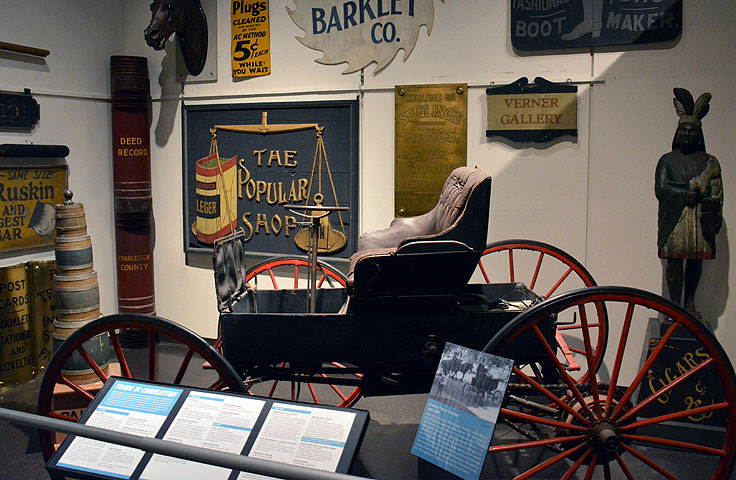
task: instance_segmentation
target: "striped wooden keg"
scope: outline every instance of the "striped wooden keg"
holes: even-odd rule
[[[100,316],[99,298],[99,288],[96,271],[90,271],[72,274],[54,274],[56,309],[56,319],[54,323],[54,347],[55,351],[71,335],[79,328],[96,319]],[[63,374],[77,383],[92,383],[99,380],[92,368],[79,353],[76,352],[68,358],[62,369]],[[108,335],[106,333],[97,336],[84,343],[84,348],[101,369],[107,374],[110,352]]]
[[[87,227],[84,207],[82,203],[74,202],[69,198],[68,202],[56,205],[56,230],[57,236],[62,235],[83,235],[87,234]],[[71,197],[71,192],[65,191],[70,193],[69,197]]]
[[[55,245],[56,269],[61,274],[79,274],[92,271],[93,267],[93,256],[91,240],[89,235],[61,235],[57,234]]]
[[[93,271],[74,274],[62,275],[58,274],[54,275],[55,287],[56,313],[58,320],[65,321],[71,321],[78,318],[74,316],[88,312],[95,312],[99,317],[99,288],[97,278],[97,273]]]

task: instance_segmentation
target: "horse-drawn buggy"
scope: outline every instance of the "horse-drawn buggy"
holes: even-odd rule
[[[492,179],[477,168],[455,169],[446,182],[435,209],[419,217],[394,220],[388,229],[362,235],[346,276],[326,263],[290,257],[272,259],[248,269],[245,265],[246,246],[237,234],[215,245],[214,265],[221,334],[215,347],[175,323],[144,315],[115,315],[102,318],[79,329],[57,350],[44,378],[39,400],[40,414],[67,419],[58,392],[62,388],[82,402],[92,400],[91,388],[67,377],[64,365],[72,355],[80,355],[100,380],[105,380],[114,364],[122,376],[185,384],[205,378],[209,388],[346,406],[354,405],[362,396],[428,393],[446,342],[514,359],[510,382],[502,400],[496,434],[489,449],[490,461],[513,466],[521,456],[533,461],[520,471],[498,469],[500,478],[612,478],[647,470],[646,477],[677,478],[677,474],[658,462],[657,450],[697,461],[698,468],[686,478],[728,479],[736,450],[736,376],[724,350],[704,324],[682,308],[654,294],[624,287],[599,287],[581,264],[560,250],[539,242],[516,240],[486,245]],[[168,346],[158,337],[168,337],[186,346],[183,360],[170,372],[162,372],[160,359]],[[143,331],[148,339],[147,355],[128,356],[119,336],[133,330]],[[109,343],[109,364],[91,357],[86,348],[90,341]],[[660,364],[678,351],[682,353],[659,377]],[[53,436],[44,436],[46,454],[53,452]],[[299,288],[311,266],[309,288]],[[572,281],[582,287],[561,294]],[[496,261],[503,264],[504,276],[497,275]],[[488,380],[475,372],[478,383]]]

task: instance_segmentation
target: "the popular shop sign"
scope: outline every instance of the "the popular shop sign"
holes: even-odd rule
[[[348,63],[345,74],[355,72],[375,62],[379,71],[388,65],[400,50],[404,49],[406,60],[416,44],[421,26],[426,25],[428,36],[431,32],[434,18],[433,0],[293,0],[296,8],[287,10],[292,19],[306,34],[302,37],[296,37],[300,42],[310,48],[321,51],[325,55],[315,61],[324,64]]]

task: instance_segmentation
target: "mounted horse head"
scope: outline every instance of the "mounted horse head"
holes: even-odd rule
[[[165,43],[170,36],[175,33],[184,58],[187,69],[193,75],[198,75],[202,71],[206,59],[208,38],[206,17],[199,0],[153,0],[150,6],[152,14],[149,26],[145,29],[144,33],[147,44],[156,50],[164,50]]]

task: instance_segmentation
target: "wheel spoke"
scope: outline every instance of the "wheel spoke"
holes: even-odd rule
[[[532,278],[528,288],[533,291],[535,287],[538,276],[542,263],[544,255],[544,253],[540,252]]]
[[[584,480],[591,480],[597,463],[597,454],[594,453],[591,462],[588,466]]]
[[[216,381],[210,385],[208,387],[209,390],[219,390],[224,388],[225,386],[225,382],[221,378]]]
[[[124,377],[131,378],[132,375],[121,347],[117,333],[115,329],[111,329],[108,333],[110,340],[112,344],[121,369],[121,372]]]
[[[272,269],[268,269],[267,271],[270,277],[274,289],[278,289],[279,288],[277,283],[276,278],[274,274]]]
[[[617,452],[616,454],[616,460],[628,480],[635,480],[635,479],[631,472],[621,457]]]
[[[505,416],[514,418],[531,423],[537,423],[564,429],[580,431],[582,432],[587,430],[586,427],[554,420],[527,414],[504,408],[500,409],[500,414]]]
[[[482,262],[482,258],[481,258],[478,263],[478,265],[481,271],[482,275],[484,279],[487,284],[490,284],[491,282],[489,278]]]
[[[342,400],[344,402],[347,398],[334,384],[330,383],[331,384],[328,384],[336,393]],[[320,374],[323,378],[327,379],[329,377],[328,376],[324,374]]]
[[[683,410],[678,412],[667,414],[642,420],[620,427],[620,431],[626,431],[645,426],[673,420],[690,416],[711,412],[730,407],[727,402],[718,403],[706,406]]]
[[[92,401],[95,397],[92,395],[77,384],[73,382],[66,377],[61,375],[58,380],[59,381],[87,399],[87,400]]]
[[[587,438],[586,435],[576,435],[578,436],[555,437],[539,440],[501,445],[493,446],[489,447],[488,452],[491,453],[496,453],[506,451],[510,451],[528,448],[538,447],[584,440]]]
[[[315,404],[320,404],[320,403],[316,394],[316,392],[312,383],[309,383],[308,386],[310,393]]]
[[[107,381],[108,377],[101,369],[95,361],[83,347],[85,346],[81,345],[76,349],[84,359],[87,362],[94,372],[103,383]]]
[[[564,382],[566,383],[581,406],[587,413],[593,416],[593,413],[588,406],[579,390],[575,384],[575,382],[565,370],[554,352],[536,323],[533,327],[534,332],[539,340],[542,344],[544,350],[553,362]]]
[[[192,357],[195,351],[190,347],[187,352],[182,362],[175,378],[173,382],[175,384],[179,384],[182,380],[185,373],[188,367]]]
[[[298,266],[296,265],[294,265],[294,289],[298,289],[299,271]],[[275,284],[273,288],[277,288]]]
[[[655,349],[641,368],[639,373],[624,394],[616,407],[612,413],[610,418],[615,419],[629,400],[639,386],[645,375],[649,370],[656,359],[664,348],[664,347],[674,333],[675,330],[678,325],[677,323],[673,323],[659,342]]]
[[[568,413],[586,425],[591,423],[578,412],[571,407],[565,402],[547,389],[542,385],[524,373],[517,367],[513,367],[513,372],[519,376],[548,398],[548,399],[556,404]]]
[[[68,421],[73,422],[77,422],[78,419],[75,418],[68,415],[59,414],[59,413],[52,411],[51,411],[46,415],[52,418]]]
[[[595,372],[595,366],[588,327],[587,316],[584,305],[579,305],[578,310],[580,317],[585,349],[585,354],[588,366],[588,372]],[[589,383],[593,397],[594,407],[597,417],[601,419],[600,399],[598,389],[597,379],[595,374],[590,374],[588,378]]]
[[[679,480],[679,479],[659,465],[658,465],[640,452],[625,444],[621,444],[621,447],[628,452],[653,469],[671,480]]]
[[[591,454],[592,450],[589,448],[570,468],[560,480],[570,480],[584,462],[587,457]]]
[[[545,298],[550,298],[559,287],[570,274],[573,270],[571,266],[547,293],[544,297]]]
[[[514,250],[510,249],[508,250],[509,262],[510,277],[510,282],[513,283],[515,282],[515,277],[514,260],[513,251]]]
[[[687,380],[690,377],[694,375],[715,361],[712,357],[708,359],[679,377],[664,387],[658,390],[625,413],[618,421],[623,422],[627,419],[636,414],[647,406],[652,402]]]
[[[521,475],[514,478],[514,480],[524,480],[533,476],[551,466],[559,462],[572,455],[583,448],[586,444],[581,444],[571,449],[565,451],[545,461]]]
[[[627,307],[619,343],[611,377],[609,388],[606,399],[605,410],[605,415],[608,415],[618,379],[623,358],[626,343],[627,343],[631,322],[633,317],[634,305],[630,302]]]
[[[696,451],[701,453],[719,456],[723,456],[726,450],[718,449],[702,445],[695,444],[679,441],[662,438],[640,435],[623,434],[622,439],[634,440],[642,442],[655,444],[683,449]]]

